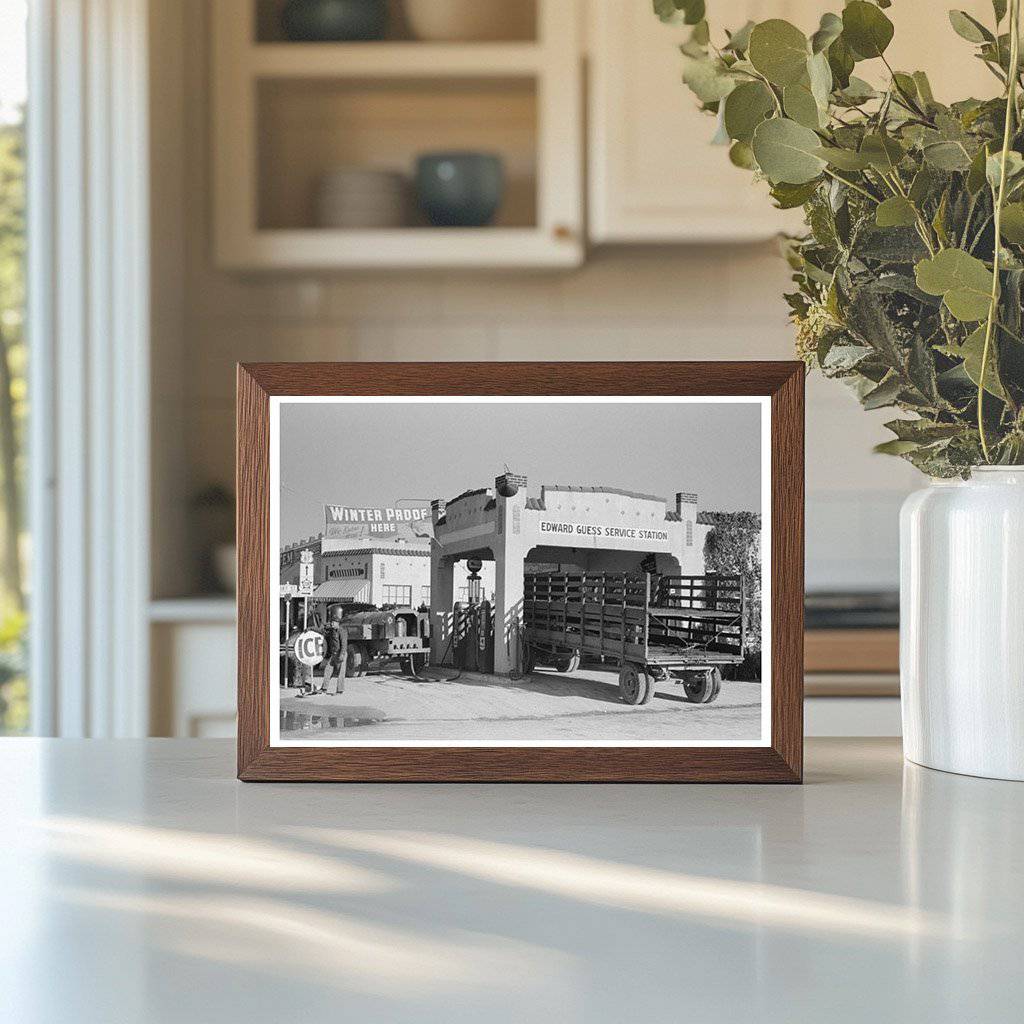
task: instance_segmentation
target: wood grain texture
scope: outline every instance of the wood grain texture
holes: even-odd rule
[[[238,460],[237,467],[239,572],[238,595],[238,777],[246,781],[345,781],[800,782],[802,777],[804,368],[800,362],[479,363],[300,363],[244,364],[238,367]],[[772,418],[772,735],[770,748],[602,747],[270,748],[269,743],[269,490],[269,396],[274,395],[349,395],[770,395]]]

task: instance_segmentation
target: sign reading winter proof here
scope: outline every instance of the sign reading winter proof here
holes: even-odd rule
[[[361,539],[379,537],[388,539],[429,540],[432,526],[431,510],[429,506],[401,507],[397,506],[357,507],[338,505],[324,505],[325,528],[324,535],[326,539]]]

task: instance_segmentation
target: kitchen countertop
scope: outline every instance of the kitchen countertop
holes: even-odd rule
[[[808,740],[805,786],[245,785],[235,782],[231,741],[92,741],[0,740],[0,1022],[42,1022],[417,1021],[800,1021],[1003,1022],[1018,1017],[1024,1001],[1020,954],[1024,933],[1024,785],[948,775],[903,763],[896,740]]]

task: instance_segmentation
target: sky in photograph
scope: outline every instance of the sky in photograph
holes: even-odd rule
[[[454,403],[409,404],[348,402],[323,404],[283,403],[280,408],[280,518],[283,544],[323,532],[325,504],[387,507],[404,500],[449,499],[466,490],[491,486],[505,467],[528,477],[528,494],[539,497],[542,484],[601,485],[663,496],[671,506],[676,491],[697,492],[701,511],[760,511],[760,406],[755,404],[555,403],[532,404]]]

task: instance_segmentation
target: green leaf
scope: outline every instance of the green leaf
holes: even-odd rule
[[[924,145],[922,150],[924,158],[927,162],[938,169],[952,171],[961,171],[969,169],[971,163],[971,159],[960,142],[948,141],[940,141]]]
[[[866,393],[861,399],[861,404],[865,410],[873,410],[895,404],[902,388],[899,377],[895,374],[889,377],[876,387]]]
[[[934,98],[930,84],[926,73],[922,71],[915,71],[912,76],[916,86],[918,95],[925,104],[929,104],[934,103]]]
[[[907,195],[919,209],[935,187],[937,175],[929,166],[923,165],[914,177]]]
[[[829,146],[830,147],[818,147],[815,154],[826,161],[830,165],[846,171],[854,171],[866,169],[872,165],[868,157],[858,152]]]
[[[805,73],[809,51],[809,44],[802,32],[793,25],[781,19],[770,19],[755,26],[751,33],[748,58],[757,70],[771,83],[783,87],[797,82]]]
[[[947,307],[954,317],[967,323],[987,317],[991,298],[992,274],[981,261],[963,250],[950,248],[943,250],[931,258],[922,260],[915,266],[915,274],[918,287],[926,293],[942,297]]]
[[[1001,173],[1002,150],[1000,149],[990,154],[986,161],[986,177],[993,191],[998,189]],[[1006,180],[1009,184],[1024,171],[1024,157],[1019,153],[1013,150],[1009,150],[1006,155]]]
[[[1004,205],[1001,216],[1001,235],[1006,241],[1016,244],[1024,244],[1024,202],[1015,202]]]
[[[736,166],[748,170],[758,170],[757,165],[752,148],[747,142],[741,141],[736,141],[731,146],[729,152],[729,158],[731,163]]]
[[[820,110],[816,101],[809,88],[801,84],[793,84],[785,87],[783,91],[783,107],[786,115],[795,122],[813,130],[821,127]]]
[[[895,138],[878,133],[872,133],[864,137],[861,144],[860,152],[869,162],[871,166],[883,173],[890,174],[903,158],[905,154],[903,147]]]
[[[900,456],[915,450],[920,447],[919,442],[906,440],[895,439],[875,445],[873,449],[874,453]]]
[[[811,45],[812,53],[819,54],[828,48],[841,34],[843,27],[842,19],[834,13],[826,13],[821,16],[819,28],[811,37]]]
[[[705,18],[705,0],[653,0],[654,13],[665,23],[677,23],[681,21],[688,25],[696,25]]]
[[[818,156],[819,140],[815,132],[786,118],[772,118],[759,124],[754,133],[752,145],[757,162],[765,176],[773,183],[801,184],[817,179],[826,163]]]
[[[755,26],[755,22],[751,21],[747,21],[742,27],[731,34],[728,43],[725,44],[724,49],[739,53],[746,53],[749,47],[750,37],[752,30]]]
[[[769,88],[763,82],[741,82],[726,99],[724,106],[724,123],[730,137],[740,142],[749,143],[753,137],[754,129],[775,109],[775,100]]]
[[[849,85],[855,65],[854,56],[841,35],[828,48],[827,52],[829,64],[836,87],[843,90]]]
[[[962,428],[958,423],[940,423],[925,419],[898,419],[886,423],[885,427],[894,433],[899,440],[921,443],[929,443],[954,437],[961,432]]]
[[[833,85],[833,79],[826,55],[818,54],[809,58],[807,62],[807,74],[810,90],[821,112],[820,123],[825,124],[827,120],[828,104]]]
[[[701,102],[707,104],[717,102],[725,98],[736,87],[736,81],[717,59],[705,58],[683,57],[683,81]]]
[[[978,44],[994,40],[994,35],[978,21],[962,10],[950,10],[948,14],[951,25],[958,35],[970,42]]]
[[[778,209],[793,209],[804,205],[815,193],[818,187],[818,181],[814,180],[808,183],[796,184],[781,182],[772,186],[771,195]]]
[[[847,86],[839,91],[839,101],[848,106],[857,106],[878,97],[878,92],[868,83],[856,76],[850,76]]]
[[[706,20],[702,20],[694,26],[690,36],[690,43],[702,47],[706,47],[710,41],[710,29]]]
[[[655,14],[662,21],[667,23],[677,20],[678,14],[675,4],[672,0],[653,0],[653,9]]]
[[[852,0],[843,10],[843,37],[855,56],[865,59],[880,57],[884,52],[893,38],[894,28],[892,23],[884,13],[876,6],[863,0]]]
[[[963,361],[963,369],[975,386],[980,386],[982,361],[986,326],[982,324],[972,332],[957,350]],[[994,341],[990,345],[985,374],[984,391],[1002,400],[1006,400],[1006,394],[998,378],[994,361]]]
[[[940,201],[931,222],[942,247],[949,247],[950,241],[946,227],[946,220],[949,207],[949,201],[950,193],[948,189],[944,189]]]
[[[984,186],[986,182],[986,163],[988,156],[988,144],[985,145],[975,155],[970,164],[966,180],[966,187],[972,196],[977,194]]]
[[[877,226],[882,228],[914,225],[918,217],[913,204],[906,198],[902,196],[893,196],[880,203],[875,210],[875,222]]]

